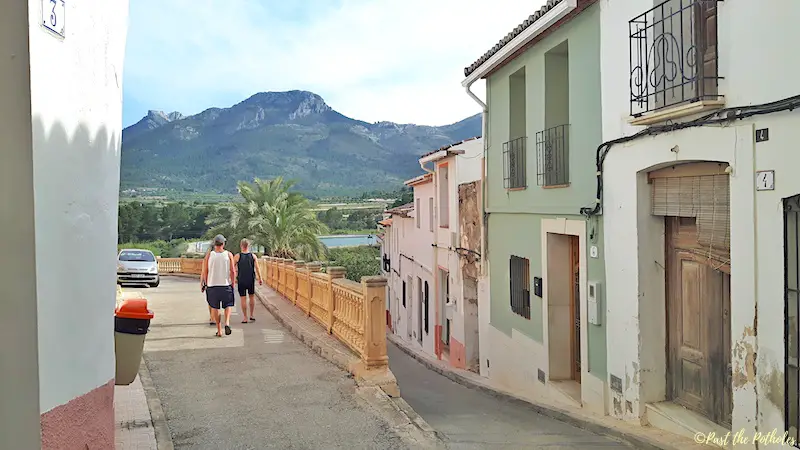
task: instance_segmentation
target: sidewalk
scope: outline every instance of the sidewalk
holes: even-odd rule
[[[387,333],[387,339],[399,349],[431,370],[438,373],[459,384],[488,394],[515,404],[522,404],[544,416],[552,418],[598,434],[603,434],[626,442],[638,449],[667,450],[696,450],[714,448],[695,443],[693,440],[664,431],[649,427],[643,427],[606,416],[600,416],[567,405],[557,404],[539,399],[522,398],[498,386],[490,380],[472,372],[454,368],[407,345],[402,339]]]
[[[116,450],[158,450],[154,429],[141,377],[138,376],[130,386],[115,386],[114,397],[115,419],[115,430]]]

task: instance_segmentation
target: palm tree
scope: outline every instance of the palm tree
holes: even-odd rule
[[[210,235],[222,233],[233,242],[237,242],[243,238],[247,238],[256,244],[264,247],[271,256],[312,261],[321,259],[328,252],[317,236],[327,232],[327,227],[318,220],[311,210],[309,201],[299,193],[288,191],[295,183],[279,177],[272,180],[255,179],[254,183],[238,182],[238,190],[244,201],[221,208],[208,220],[211,225]]]

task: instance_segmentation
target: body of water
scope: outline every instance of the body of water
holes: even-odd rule
[[[343,235],[323,236],[319,236],[320,241],[328,247],[330,248],[345,247],[349,247],[369,245],[378,245],[377,236],[373,234],[374,235]]]

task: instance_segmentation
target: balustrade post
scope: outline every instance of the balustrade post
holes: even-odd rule
[[[278,276],[277,283],[278,289],[277,289],[280,294],[285,295],[286,271],[286,259],[278,259],[276,261],[278,272]]]
[[[289,259],[283,259],[282,266],[283,271],[282,278],[282,284],[281,282],[282,292],[283,296],[288,299],[289,297],[290,273],[290,268],[292,265],[293,261]]]
[[[276,283],[275,283],[277,271],[276,261],[274,257],[267,257],[268,274],[267,281],[268,285],[274,289],[277,289]]]
[[[365,327],[364,331],[365,347],[364,363],[368,369],[386,366],[388,361],[386,341],[385,302],[387,279],[377,275],[376,277],[362,277],[361,283],[364,296],[364,313]]]
[[[320,264],[316,262],[306,264],[307,273],[308,299],[308,306],[307,316],[311,316],[313,305],[313,293],[312,278],[312,274],[316,272],[320,272],[321,268]]]
[[[294,289],[292,291],[292,297],[291,299],[296,306],[298,303],[298,299],[300,287],[300,272],[299,270],[305,267],[305,261],[293,261],[294,268],[294,280],[293,285]],[[302,304],[301,309],[302,311]]]
[[[331,334],[334,322],[335,297],[333,289],[333,280],[344,278],[346,274],[346,268],[335,266],[326,268],[327,278],[327,286],[325,294],[324,303],[326,305],[327,317],[327,324],[328,333]]]

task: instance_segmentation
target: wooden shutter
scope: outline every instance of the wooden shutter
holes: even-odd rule
[[[703,1],[697,3],[699,11],[698,17],[699,21],[696,32],[697,34],[695,44],[698,50],[698,57],[700,60],[699,84],[701,100],[717,94],[717,1]]]
[[[730,205],[729,178],[726,174],[700,177],[699,209],[697,217],[698,241],[700,245],[709,245],[712,249],[730,251]]]
[[[729,175],[712,175],[658,178],[652,179],[652,214],[657,216],[676,217],[696,217],[698,244],[727,252],[730,250],[730,206]]]
[[[652,197],[652,214],[657,216],[678,217],[697,217],[697,207],[699,203],[699,177],[678,177],[676,178],[657,178],[653,180]]]

